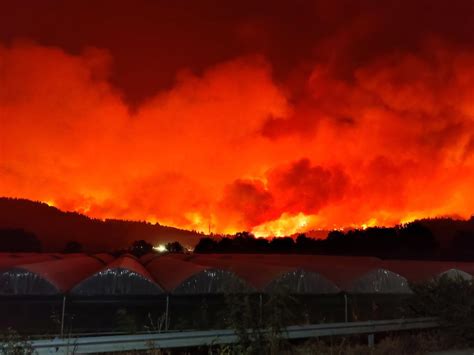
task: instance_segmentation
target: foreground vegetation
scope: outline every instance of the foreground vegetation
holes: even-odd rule
[[[225,295],[225,305],[220,314],[222,325],[235,330],[239,340],[237,344],[221,346],[213,346],[200,349],[167,351],[151,350],[145,353],[168,354],[187,354],[191,353],[236,355],[241,354],[253,355],[294,354],[345,354],[349,355],[368,354],[424,354],[431,351],[474,347],[474,281],[459,279],[450,279],[445,276],[426,283],[412,286],[415,294],[403,303],[401,310],[406,317],[423,317],[430,316],[439,317],[442,327],[428,331],[414,331],[391,334],[380,334],[376,336],[375,347],[367,347],[367,336],[353,337],[341,337],[310,339],[304,342],[290,342],[284,337],[285,326],[292,324],[301,324],[304,307],[297,298],[287,292],[284,288],[280,288],[268,297],[264,298],[238,292],[236,289]],[[1,336],[0,354],[28,354],[32,352],[29,341],[10,329]],[[146,326],[135,324],[132,315],[119,313],[117,317],[117,327],[133,332],[139,326],[154,332],[164,330],[164,318],[158,318]],[[197,320],[207,321],[205,312]]]
[[[291,343],[285,340],[283,336],[284,326],[291,323],[297,316],[294,312],[296,299],[282,291],[272,295],[264,305],[264,313],[268,317],[263,317],[258,311],[258,307],[247,297],[238,298],[231,294],[228,299],[228,320],[230,327],[236,330],[240,340],[238,344],[211,349],[213,354],[343,354],[351,355],[364,354],[424,354],[431,351],[458,348],[474,347],[474,282],[459,278],[454,280],[444,276],[426,283],[412,286],[416,293],[403,304],[403,312],[406,317],[439,317],[442,325],[440,329],[425,331],[409,332],[387,335],[378,335],[377,341],[374,347],[368,347],[366,337],[342,337],[315,339],[311,339],[303,343]],[[261,329],[270,329],[270,332],[263,333]],[[245,329],[251,329],[251,334],[246,333]]]

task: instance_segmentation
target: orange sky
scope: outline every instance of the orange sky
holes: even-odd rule
[[[322,54],[299,58],[286,70],[262,44],[274,36],[272,27],[258,17],[244,22],[237,21],[233,29],[241,41],[252,44],[251,48],[214,58],[197,71],[191,63],[173,71],[171,84],[157,84],[154,92],[132,100],[125,87],[117,84],[116,64],[120,56],[105,45],[81,45],[79,51],[70,50],[63,44],[24,34],[12,35],[0,44],[0,196],[17,197],[46,201],[62,209],[79,211],[91,216],[146,220],[191,229],[230,233],[249,229],[259,235],[280,235],[312,229],[382,224],[389,225],[424,217],[452,215],[468,218],[474,211],[474,50],[465,43],[456,43],[443,33],[419,34],[415,50],[394,45],[353,64],[350,60],[354,42],[362,44],[369,34],[377,30],[381,20],[368,16],[353,16],[342,30],[331,27],[332,33],[316,38],[312,50]],[[151,74],[167,68],[148,64],[146,70]],[[163,48],[159,56],[167,57],[169,49]],[[142,54],[136,51],[138,66]],[[128,68],[139,72],[140,66]]]

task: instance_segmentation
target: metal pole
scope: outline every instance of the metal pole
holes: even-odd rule
[[[169,323],[169,295],[167,295],[166,298],[166,302],[165,319],[165,330],[168,331]]]
[[[348,322],[348,303],[347,294],[344,294],[345,308],[345,322]]]
[[[260,321],[262,324],[263,320],[263,297],[261,293],[259,295],[259,309]]]
[[[372,347],[370,348],[374,347],[374,341],[375,343],[374,339],[375,340],[374,338],[374,334],[369,334],[368,337],[368,347]]]
[[[60,334],[62,338],[64,334],[64,323],[65,313],[66,301],[66,297],[64,294],[63,298],[62,307],[61,324],[61,329]]]

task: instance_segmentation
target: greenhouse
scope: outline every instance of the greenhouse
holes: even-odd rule
[[[270,293],[279,287],[285,287],[290,293],[311,295],[344,293],[401,294],[410,292],[409,283],[417,283],[431,280],[444,275],[451,278],[471,279],[474,269],[471,263],[400,260],[383,260],[371,257],[308,255],[248,254],[191,254],[169,255],[149,254],[139,259],[127,254],[116,259],[108,253],[90,255],[78,254],[1,253],[0,258],[0,295],[39,295],[70,294],[74,296],[120,296],[135,295],[150,296],[164,294],[184,294],[193,295],[232,292]]]
[[[233,272],[221,268],[217,268],[193,263],[180,260],[176,258],[166,256],[153,259],[147,266],[156,281],[172,294],[186,294],[190,295],[222,293],[235,285],[242,285],[245,283],[237,277]]]
[[[409,286],[407,279],[400,275],[385,269],[380,268],[376,269],[373,269],[354,280],[350,283],[350,287],[346,287],[346,292],[357,294],[409,294],[412,292]]]
[[[17,265],[8,269],[0,273],[0,295],[5,296],[29,296],[36,295],[40,296],[49,295],[57,295],[66,293],[74,286],[87,277],[101,268],[103,264],[93,257],[84,256],[68,259],[64,259]],[[22,258],[24,262],[31,261],[28,257]]]
[[[340,291],[336,285],[321,275],[314,272],[293,266],[285,265],[281,263],[273,263],[265,259],[259,262],[257,258],[250,256],[249,258],[233,257],[227,254],[227,258],[210,256],[197,256],[191,259],[192,262],[215,267],[220,267],[232,271],[249,285],[252,287],[255,292],[271,292],[280,287],[285,287],[289,292],[297,294],[319,294],[336,293]]]
[[[229,255],[223,260],[218,256],[210,256],[217,263],[224,263],[235,259],[245,264],[258,262],[259,268],[262,264],[283,267],[290,267],[294,269],[285,273],[272,280],[272,285],[277,284],[279,279],[285,280],[284,284],[289,288],[292,293],[325,294],[337,293],[341,291],[351,293],[366,293],[383,294],[410,293],[406,279],[394,272],[380,268],[382,260],[372,257],[336,256],[314,255],[279,255],[273,254],[265,255],[259,260],[257,255],[242,255],[236,256]]]
[[[138,260],[130,256],[122,256],[107,265],[84,280],[79,283],[71,290],[71,294],[75,296],[121,296],[158,295],[163,293],[162,288],[155,282],[150,274]]]
[[[17,265],[36,263],[46,261],[56,260],[60,258],[47,254],[30,254],[26,255],[10,254],[2,253],[4,254],[0,254],[0,272],[4,270],[8,269]]]
[[[296,269],[285,273],[284,273],[272,281],[265,287],[265,291],[270,293],[282,287],[285,288],[294,294],[332,294],[339,293],[341,290],[333,283],[320,274],[303,269]]]
[[[473,263],[400,260],[383,260],[371,257],[313,255],[243,254],[149,254],[139,259],[127,254],[117,258],[105,253],[90,255],[74,254],[2,253],[0,257],[0,308],[3,318],[0,325],[4,327],[13,325],[38,329],[53,327],[49,318],[58,314],[62,325],[73,324],[75,331],[114,330],[118,322],[134,320],[140,324],[147,324],[153,316],[153,325],[163,321],[165,329],[190,329],[221,327],[230,300],[247,300],[261,313],[273,297],[290,294],[304,316],[299,321],[313,323],[376,319],[388,319],[402,316],[398,311],[402,303],[411,293],[410,285],[441,277],[472,279]],[[16,315],[20,313],[25,315],[21,319]]]
[[[390,270],[399,274],[406,278],[409,282],[416,283],[432,280],[441,276],[444,275],[450,278],[455,278],[460,277],[464,279],[471,279],[472,275],[467,270],[466,263],[447,262],[439,261],[392,260],[385,260],[382,264],[385,269]]]

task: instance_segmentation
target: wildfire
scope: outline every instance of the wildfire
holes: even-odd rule
[[[377,226],[378,224],[377,219],[375,218],[371,218],[368,222],[361,224],[359,228],[364,229],[364,230],[368,228]],[[358,228],[358,226],[355,227]]]
[[[48,200],[44,201],[44,203],[51,207],[55,207],[56,206],[54,201],[52,200]]]
[[[302,213],[292,216],[284,213],[279,219],[267,222],[256,227],[251,231],[255,236],[260,237],[276,236],[277,237],[286,236],[307,231],[314,222],[315,216],[308,216]]]
[[[146,219],[147,222],[154,225],[158,223],[158,220],[154,217],[150,217]]]
[[[350,73],[350,80],[334,72],[333,61],[308,62],[291,83],[274,76],[272,62],[263,56],[244,56],[216,64],[195,75],[191,71],[181,73],[171,88],[159,91],[132,111],[107,76],[109,59],[101,50],[73,55],[60,49],[28,43],[14,43],[10,46],[0,46],[0,110],[1,128],[0,195],[40,200],[62,209],[79,211],[96,218],[119,218],[141,220],[212,233],[252,232],[258,236],[282,236],[313,230],[390,225],[409,222],[417,218],[453,215],[467,217],[474,211],[474,128],[472,103],[474,51],[455,48],[441,41],[426,43],[417,53],[390,52],[359,63]]]

